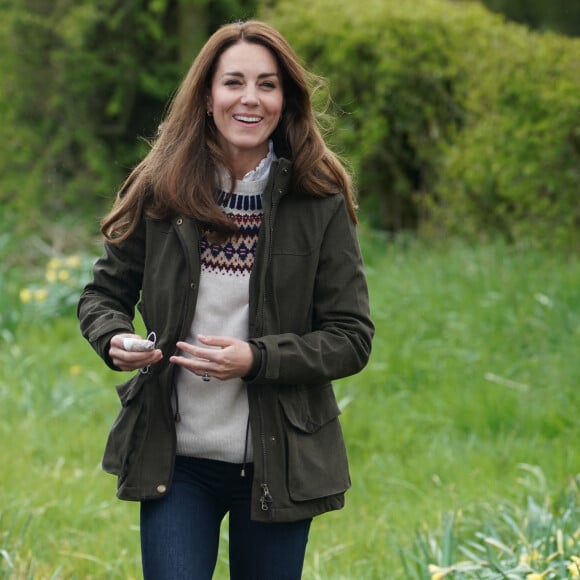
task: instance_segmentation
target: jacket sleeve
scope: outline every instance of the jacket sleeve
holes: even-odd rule
[[[249,383],[303,384],[318,384],[358,373],[367,363],[370,355],[374,326],[370,318],[368,289],[355,226],[348,213],[344,197],[340,195],[341,199],[329,221],[322,240],[312,305],[312,331],[301,335],[290,333],[265,336],[249,340],[257,363],[252,370]]]
[[[77,309],[82,334],[110,368],[116,369],[107,353],[111,338],[118,333],[134,333],[133,322],[136,304],[139,300],[143,275],[143,267],[145,251],[144,224],[141,224],[127,240],[120,244],[105,243],[104,255],[97,260],[93,269],[93,279],[85,287],[80,297]]]

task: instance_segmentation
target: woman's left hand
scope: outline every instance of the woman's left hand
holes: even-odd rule
[[[249,344],[245,341],[233,337],[223,336],[210,336],[198,335],[197,339],[203,346],[197,346],[181,341],[177,343],[177,349],[192,356],[190,357],[176,355],[169,358],[171,362],[180,366],[199,376],[207,375],[221,380],[225,380],[242,377],[248,374],[252,366],[253,356]]]

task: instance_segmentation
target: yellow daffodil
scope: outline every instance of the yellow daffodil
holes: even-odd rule
[[[27,288],[23,288],[19,293],[20,301],[25,304],[30,302],[31,301],[33,296],[31,290]]]
[[[80,268],[81,264],[81,260],[80,256],[76,255],[72,255],[67,258],[66,257],[65,263],[68,267],[73,268]]]
[[[428,570],[431,575],[431,580],[443,580],[448,574],[452,570],[449,568],[443,568],[438,566],[434,564],[429,564]]]
[[[54,257],[52,258],[51,258],[47,264],[47,268],[48,270],[52,269],[55,270],[62,266],[62,261],[58,258]]]
[[[41,288],[34,291],[34,299],[39,302],[42,302],[46,300],[48,296],[48,292],[45,288]]]
[[[571,578],[580,578],[580,570],[576,563],[573,563],[568,565],[567,569],[569,573]]]
[[[69,372],[71,376],[76,376],[80,375],[82,371],[82,367],[79,365],[73,365],[69,368]]]
[[[47,269],[45,276],[46,281],[50,283],[54,283],[57,279],[56,271],[53,269]]]
[[[59,269],[57,276],[59,281],[66,281],[70,279],[70,274],[69,270],[65,269],[61,269],[60,271]]]
[[[526,575],[526,580],[544,580],[547,575],[551,570],[552,569],[548,569],[541,573],[531,573]]]

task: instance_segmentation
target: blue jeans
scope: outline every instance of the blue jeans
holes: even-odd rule
[[[225,515],[229,511],[229,554],[230,576],[231,580],[300,580],[311,519],[288,523],[263,523],[250,520],[250,509],[253,466],[247,465],[245,478],[240,476],[241,465],[205,459],[177,457],[172,488],[164,499],[141,502],[141,545],[144,580],[211,580],[217,560],[220,524]]]

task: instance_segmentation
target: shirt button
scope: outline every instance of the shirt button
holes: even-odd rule
[[[159,485],[158,485],[156,489],[158,493],[162,494],[166,492],[167,491],[167,487],[165,485],[161,484]]]
[[[183,221],[183,219],[182,218],[178,218],[176,221],[177,226],[178,225],[182,225]]]
[[[196,287],[196,283],[195,282],[191,282],[190,285],[190,287],[193,291]]]

